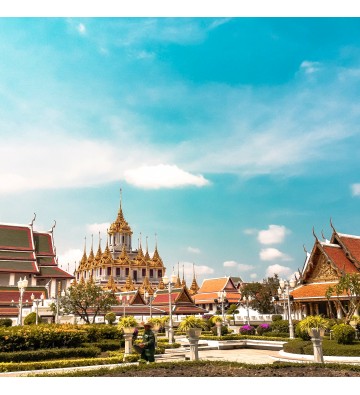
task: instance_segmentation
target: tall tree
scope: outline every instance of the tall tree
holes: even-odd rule
[[[360,306],[360,273],[355,273],[351,274],[345,273],[340,278],[337,284],[333,286],[328,287],[325,295],[329,302],[331,297],[335,295],[345,318],[345,323],[349,324],[353,316],[358,310]],[[346,296],[346,303],[344,303],[344,296]]]
[[[80,281],[79,283],[71,285],[68,289],[65,295],[60,298],[59,303],[59,309],[65,314],[73,314],[82,318],[87,324],[94,323],[97,316],[101,314],[104,315],[111,310],[111,306],[117,305],[118,301],[112,291],[105,291],[91,280],[87,281],[88,282]]]
[[[244,284],[241,288],[241,292],[242,296],[251,296],[252,300],[249,304],[250,307],[258,311],[262,314],[271,314],[275,313],[275,307],[273,301],[273,296],[277,296],[277,290],[279,286],[279,279],[277,273],[273,277],[269,277],[263,280],[263,282],[255,282]]]

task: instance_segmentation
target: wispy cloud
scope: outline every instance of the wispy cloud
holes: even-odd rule
[[[201,252],[201,250],[199,248],[195,247],[188,246],[187,249],[188,252],[196,254],[200,254]]]
[[[283,243],[285,238],[285,235],[289,233],[290,232],[285,226],[281,225],[269,225],[268,229],[259,231],[258,236],[258,241],[262,244],[276,244]]]
[[[265,249],[261,249],[260,253],[259,255],[261,260],[266,261],[271,261],[279,259],[280,260],[285,261],[289,261],[293,259],[279,250],[275,248],[267,248]]]
[[[250,265],[239,263],[233,260],[229,261],[227,261],[223,262],[223,267],[227,267],[236,268],[238,271],[243,272],[252,270],[255,267],[252,265]]]
[[[300,66],[300,70],[301,69],[307,74],[312,74],[320,70],[321,65],[320,62],[312,61],[303,61]]]
[[[210,182],[201,175],[195,175],[185,171],[174,165],[158,164],[160,165],[148,166],[144,166],[134,169],[126,170],[124,173],[124,177],[127,182],[137,187],[148,189],[171,188],[190,186],[202,187],[210,184]]]
[[[88,232],[98,237],[99,231],[100,233],[100,238],[102,234],[103,235],[102,240],[106,240],[107,234],[107,232],[110,226],[110,223],[92,223],[94,224],[89,224],[86,226],[87,232]]]
[[[360,183],[356,183],[351,185],[351,190],[352,196],[360,196]]]
[[[81,35],[85,35],[86,33],[86,28],[84,24],[83,23],[79,23],[77,26],[77,30]]]

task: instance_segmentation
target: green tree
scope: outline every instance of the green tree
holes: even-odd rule
[[[353,274],[344,273],[340,278],[337,284],[333,286],[328,287],[325,294],[329,302],[331,297],[335,295],[339,303],[339,305],[344,315],[344,320],[346,324],[349,324],[353,316],[360,306],[360,273],[351,273]],[[346,297],[346,301],[344,301],[344,297]]]
[[[242,296],[251,296],[252,298],[251,303],[250,301],[248,306],[258,311],[262,314],[271,314],[275,313],[275,307],[272,298],[277,295],[277,290],[279,287],[279,279],[277,273],[273,277],[269,277],[265,279],[261,282],[254,282],[245,284],[242,286],[240,291]]]
[[[87,324],[94,323],[97,316],[100,315],[104,315],[111,310],[111,307],[118,304],[116,297],[112,291],[106,291],[92,281],[91,280],[86,282],[80,282],[69,287],[65,295],[60,297],[59,302],[59,309],[65,314],[73,314],[82,318]],[[91,317],[93,321],[90,321]]]

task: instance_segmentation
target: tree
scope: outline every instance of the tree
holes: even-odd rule
[[[95,323],[95,319],[98,315],[106,313],[111,310],[111,306],[117,305],[118,301],[112,291],[106,291],[92,281],[84,282],[82,281],[69,287],[65,295],[59,299],[59,307],[64,314],[73,314],[80,317],[88,324]],[[92,317],[92,322],[90,322],[90,317]]]
[[[355,273],[351,274],[345,273],[340,278],[337,284],[333,286],[328,287],[325,294],[329,302],[332,296],[335,295],[339,303],[339,305],[344,315],[345,324],[349,324],[353,316],[360,306],[360,273]],[[348,303],[345,304],[343,299],[346,295]]]
[[[242,286],[240,291],[242,296],[252,296],[252,301],[248,303],[250,307],[258,311],[262,314],[271,314],[275,313],[275,307],[272,298],[277,295],[277,290],[279,286],[279,279],[277,273],[273,277],[269,277],[266,279],[264,279],[262,283],[258,282],[247,283]]]

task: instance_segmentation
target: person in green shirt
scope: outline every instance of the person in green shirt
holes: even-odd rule
[[[155,336],[151,328],[152,327],[151,323],[144,323],[144,333],[142,339],[142,343],[139,344],[142,350],[141,355],[141,359],[143,359],[149,362],[155,362]]]

